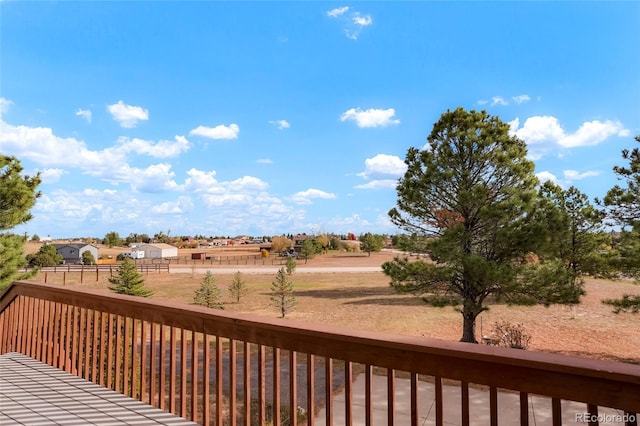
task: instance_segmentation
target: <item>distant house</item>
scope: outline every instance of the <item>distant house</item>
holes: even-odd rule
[[[309,236],[305,234],[298,234],[293,237],[293,243],[294,241],[293,247],[294,251],[295,251],[299,253],[302,251],[302,247],[305,240],[309,238],[314,238],[311,236]]]
[[[89,251],[93,255],[94,259],[99,259],[99,251],[98,247],[90,244],[78,243],[64,243],[62,244],[52,244],[53,247],[55,247],[58,254],[62,255],[64,263],[71,264],[82,264],[82,255],[85,251]]]
[[[168,244],[162,243],[145,243],[136,245],[135,250],[144,251],[144,258],[151,259],[157,259],[177,257],[178,255],[178,248],[174,246]]]

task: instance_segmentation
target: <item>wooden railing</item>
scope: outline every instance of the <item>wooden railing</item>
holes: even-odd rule
[[[462,425],[485,423],[476,421],[470,392],[482,391],[489,415],[486,424],[496,425],[502,408],[499,395],[512,394],[519,403],[519,419],[508,419],[507,424],[529,425],[531,394],[547,396],[553,425],[562,425],[563,403],[576,400],[584,408],[574,414],[576,421],[595,425],[607,406],[629,425],[638,423],[636,413],[640,411],[640,366],[553,354],[342,329],[285,320],[273,320],[114,294],[21,281],[13,283],[0,298],[0,353],[19,352],[122,393],[203,424],[348,424],[373,424],[374,409],[386,408],[384,424],[398,423],[398,405],[407,403],[410,424],[418,425],[421,405],[434,403],[436,426],[449,421],[445,416],[452,403],[457,404],[456,415]],[[358,375],[364,376],[363,410],[355,410],[353,378]],[[374,378],[385,382],[384,400],[374,399]],[[434,401],[426,400],[423,394],[425,384],[433,389]],[[458,397],[453,399],[443,396],[451,386],[456,386]],[[338,390],[344,394],[344,406],[338,407],[334,395]],[[345,420],[335,420],[338,410]]]

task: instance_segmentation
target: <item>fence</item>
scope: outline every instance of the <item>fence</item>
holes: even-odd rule
[[[336,411],[334,396],[337,380],[341,380],[344,388],[344,422],[372,424],[374,405],[386,407],[386,424],[395,425],[398,403],[408,402],[411,425],[419,424],[419,407],[425,403],[422,389],[426,383],[434,390],[435,425],[445,425],[444,387],[453,383],[459,390],[459,398],[446,403],[456,405],[463,426],[470,424],[475,407],[471,402],[470,391],[479,387],[485,390],[491,425],[497,425],[499,414],[499,392],[514,392],[519,402],[519,423],[529,425],[529,398],[532,394],[548,396],[553,425],[562,425],[563,401],[582,402],[588,424],[596,424],[602,406],[624,411],[627,425],[637,425],[635,413],[640,411],[640,366],[552,354],[341,329],[286,320],[273,320],[145,299],[22,281],[13,283],[0,298],[0,353],[16,351],[163,409],[204,424],[278,424],[318,423],[333,424]],[[364,375],[364,411],[356,418],[352,380],[356,373]],[[373,375],[384,374],[386,393],[383,401],[373,401]],[[401,377],[409,382],[407,397],[399,397],[397,385]],[[322,420],[315,418],[321,407],[324,412]]]

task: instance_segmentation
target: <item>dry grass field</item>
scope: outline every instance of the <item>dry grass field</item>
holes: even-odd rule
[[[452,308],[436,308],[427,306],[416,296],[395,294],[388,284],[388,278],[380,272],[367,272],[349,273],[340,272],[304,273],[305,268],[327,267],[327,269],[343,266],[377,266],[394,256],[390,253],[373,253],[370,257],[365,255],[350,256],[326,255],[316,257],[306,264],[299,260],[297,270],[291,277],[295,285],[296,309],[286,318],[315,323],[332,324],[357,329],[427,337],[457,341],[461,334],[461,315]],[[631,362],[640,364],[640,315],[626,314],[613,314],[610,307],[602,304],[601,299],[620,296],[624,293],[638,293],[640,289],[628,281],[615,281],[586,279],[586,295],[579,306],[572,308],[561,306],[510,307],[503,305],[493,305],[478,318],[478,333],[489,334],[493,323],[504,320],[523,324],[527,332],[532,336],[530,350],[557,352],[582,356]],[[260,268],[245,269],[243,276],[251,292],[238,303],[232,301],[226,289],[233,276],[216,272],[217,266],[210,268],[224,294],[225,311],[249,313],[270,317],[278,317],[277,309],[269,306],[269,290],[274,277],[273,272],[260,273]],[[175,301],[187,304],[192,302],[193,292],[201,282],[206,267],[188,273],[145,273],[146,285],[155,292],[154,299]],[[95,273],[84,273],[82,285],[79,273],[66,273],[66,285],[97,289],[108,291],[108,273],[101,274],[97,282]],[[47,273],[47,281],[52,284],[63,285],[63,273]],[[42,272],[35,280],[45,280]]]

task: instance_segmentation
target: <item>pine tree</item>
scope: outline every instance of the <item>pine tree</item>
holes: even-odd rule
[[[286,271],[288,275],[291,275],[295,270],[297,266],[297,263],[293,257],[288,257],[286,262],[285,265]]]
[[[293,309],[297,302],[293,294],[293,282],[288,277],[283,267],[278,272],[275,279],[272,283],[271,290],[271,295],[270,297],[272,306],[276,307],[280,312],[282,318]]]
[[[616,166],[612,168],[620,180],[626,182],[626,187],[616,185],[608,191],[603,201],[604,206],[608,207],[608,216],[623,227],[619,247],[620,256],[615,261],[617,267],[625,274],[636,279],[636,284],[640,284],[640,147],[632,150],[625,149],[622,153],[623,158],[629,161],[629,167]],[[602,302],[614,306],[614,312],[627,311],[638,313],[640,309],[640,294],[626,294],[620,299],[609,299]],[[640,143],[640,135],[636,135],[635,140]],[[630,226],[631,230],[624,229],[625,226]]]
[[[232,282],[229,287],[229,291],[231,295],[236,301],[238,303],[240,302],[240,298],[248,293],[248,288],[245,281],[242,277],[242,273],[238,271],[234,275]]]
[[[4,232],[31,219],[30,211],[40,194],[36,189],[41,181],[39,175],[32,177],[22,175],[23,168],[18,160],[14,157],[5,156],[0,154],[0,293],[12,282],[19,279],[25,279],[31,277],[35,271],[20,274],[19,270],[27,265],[24,253],[24,245],[26,237]]]
[[[220,309],[224,309],[221,299],[221,291],[215,282],[215,278],[211,271],[207,271],[203,279],[199,288],[194,291],[194,304],[211,308]]]
[[[360,245],[360,249],[365,252],[370,256],[371,252],[377,252],[381,251],[384,246],[385,242],[385,237],[377,234],[365,233],[359,237]]]
[[[410,148],[406,157],[407,171],[397,185],[398,205],[388,213],[391,221],[411,236],[411,243],[424,244],[432,262],[416,261],[401,257],[383,264],[383,272],[391,278],[391,285],[396,291],[430,295],[424,300],[436,306],[451,305],[458,306],[463,320],[461,341],[476,343],[475,322],[478,315],[487,309],[486,302],[493,297],[515,303],[577,303],[583,291],[567,274],[548,274],[549,270],[558,271],[556,265],[548,265],[543,269],[530,271],[541,275],[527,276],[529,282],[519,273],[521,261],[527,253],[540,247],[538,232],[543,225],[530,221],[537,199],[537,179],[534,174],[534,164],[527,159],[526,143],[509,134],[509,125],[485,113],[458,109],[444,113],[436,123],[427,139],[429,144],[425,149]]]
[[[39,174],[33,177],[25,176],[22,175],[23,168],[20,163],[15,157],[11,157],[0,155],[0,231],[6,230],[29,221],[32,217],[30,210],[34,205],[37,199],[41,194],[35,190],[41,181]]]
[[[153,293],[152,291],[145,287],[143,276],[137,271],[137,267],[131,259],[125,258],[115,276],[109,278],[109,282],[112,284],[109,289],[119,294],[138,296],[145,297],[150,297]]]

